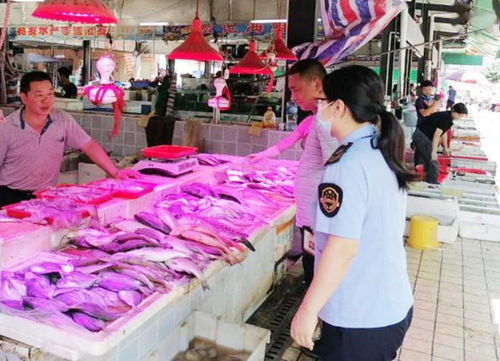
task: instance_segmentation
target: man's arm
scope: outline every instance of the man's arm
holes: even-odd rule
[[[437,156],[437,150],[441,137],[443,133],[442,129],[437,128],[435,131],[433,138],[432,145],[431,159],[434,161],[437,161],[438,157]]]
[[[426,117],[438,111],[441,105],[441,101],[435,100],[428,108],[424,109],[420,109],[418,110],[423,117]]]
[[[139,178],[140,175],[135,171],[131,169],[127,169],[119,170],[103,149],[95,140],[92,139],[86,143],[81,149],[90,159],[110,176],[110,177],[122,179],[131,178]]]
[[[449,153],[448,142],[448,132],[446,131],[445,133],[444,131],[441,137],[442,144],[444,153],[445,156],[449,156],[450,152]]]

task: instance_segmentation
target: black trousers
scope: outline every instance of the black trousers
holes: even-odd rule
[[[412,139],[415,149],[415,159],[419,159],[423,164],[425,176],[424,180],[429,183],[433,184],[437,184],[438,182],[439,169],[438,162],[432,160],[432,143],[430,139],[421,131],[417,128],[414,133]]]
[[[6,186],[0,186],[0,207],[11,204],[19,202],[25,200],[33,199],[34,197],[33,193],[30,191],[15,190]]]
[[[397,356],[397,351],[402,344],[406,333],[410,326],[412,320],[413,308],[411,308],[405,318],[401,321],[395,324],[389,326],[377,328],[346,328],[336,327],[323,322],[320,343],[317,351],[320,355],[320,361],[393,361]]]
[[[304,226],[300,228],[300,229],[302,240],[302,246],[303,252],[302,259],[304,274],[304,282],[308,288],[311,283],[313,278],[314,272],[314,256],[304,250],[304,243],[305,241],[304,236],[305,238],[304,233],[307,229],[310,233],[314,233],[310,227]]]

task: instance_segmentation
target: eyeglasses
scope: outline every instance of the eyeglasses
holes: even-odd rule
[[[323,104],[328,104],[329,100],[326,98],[315,98],[316,104],[318,106],[322,105]]]

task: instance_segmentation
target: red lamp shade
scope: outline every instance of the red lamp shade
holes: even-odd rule
[[[182,44],[176,48],[168,55],[168,59],[172,60],[175,59],[189,60],[204,61],[223,61],[223,56],[218,51],[211,47],[201,33],[202,24],[199,18],[195,17],[192,23],[192,31]]]
[[[274,57],[278,60],[289,60],[293,61],[297,60],[297,56],[286,46],[283,40],[281,31],[279,31],[278,30],[276,39],[274,41],[274,49],[276,53],[276,57]]]
[[[98,24],[115,24],[118,22],[112,11],[104,5],[104,3],[100,0],[47,0],[46,2],[39,5],[32,14],[33,17],[51,20],[61,21],[73,23]]]
[[[274,79],[274,75],[273,71],[262,62],[259,58],[259,56],[256,52],[256,44],[254,40],[251,40],[249,46],[249,50],[240,62],[229,70],[231,74],[253,74],[270,75],[270,81],[267,88],[267,92],[271,91]]]
[[[262,52],[259,56],[262,59],[266,59],[269,52],[274,52],[275,54],[274,59],[279,60],[283,60],[296,61],[297,57],[285,44],[282,37],[282,32],[278,30],[276,38],[269,46],[266,50]]]

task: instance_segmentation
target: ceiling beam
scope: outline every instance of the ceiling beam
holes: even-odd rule
[[[439,23],[455,25],[466,25],[466,20],[461,17],[447,18],[441,17],[437,17],[433,20],[438,23]]]
[[[447,5],[435,4],[421,3],[417,3],[416,6],[417,9],[421,10],[424,8],[428,10],[428,11],[445,12],[457,13],[462,12],[469,6],[467,5]]]

